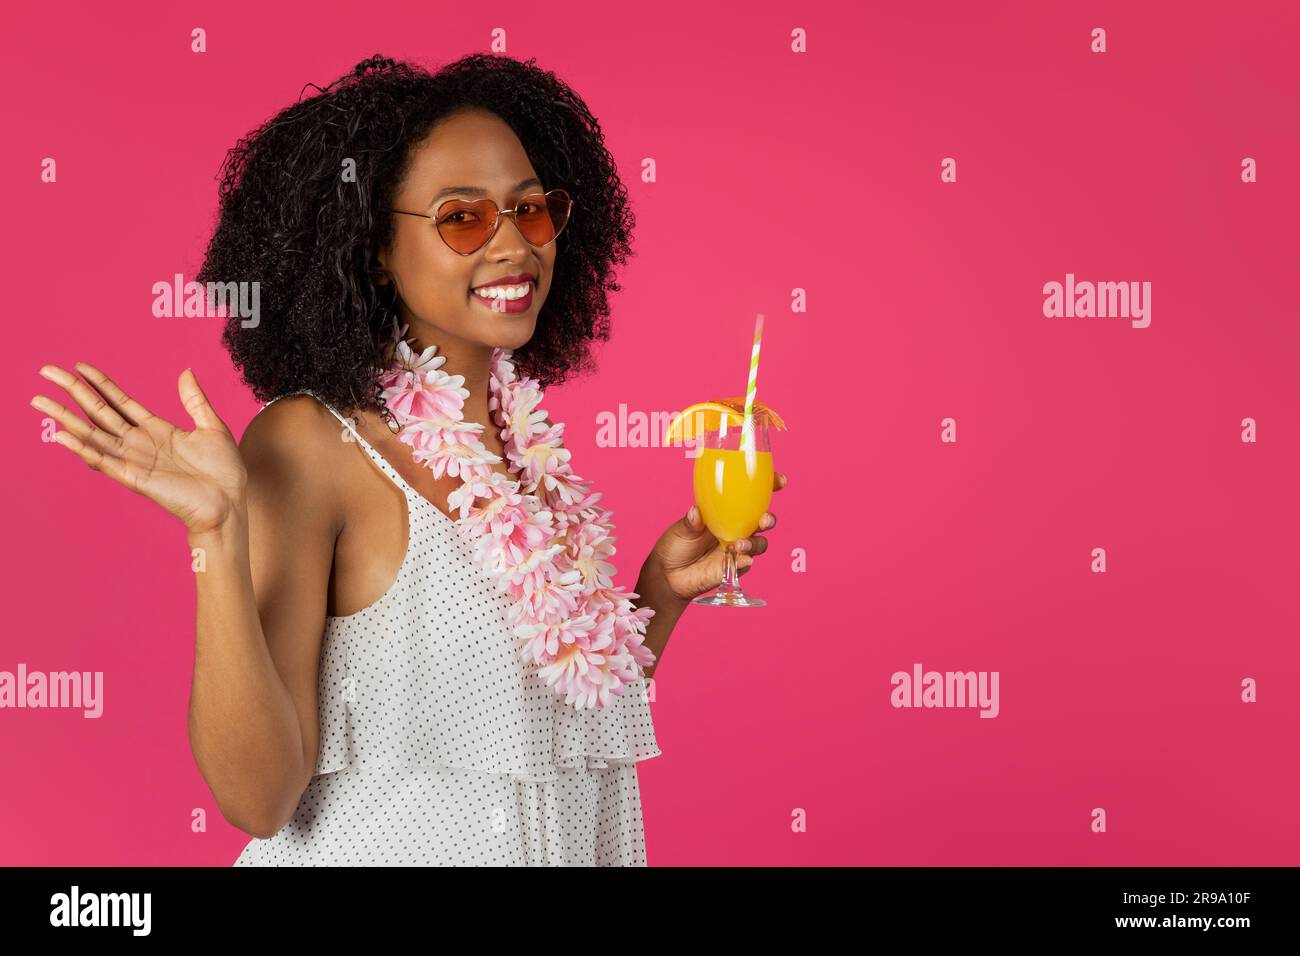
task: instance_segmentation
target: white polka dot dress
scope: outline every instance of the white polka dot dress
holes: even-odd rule
[[[376,603],[351,615],[327,618],[322,643],[319,684],[320,750],[315,772],[292,819],[272,837],[250,841],[234,866],[328,865],[645,866],[646,858],[636,761],[659,755],[643,677],[624,689],[624,695],[601,710],[574,710],[521,659],[506,616],[509,600],[473,560],[471,548],[448,518],[418,493],[331,407],[372,460],[406,495],[409,520],[408,550],[393,585]]]

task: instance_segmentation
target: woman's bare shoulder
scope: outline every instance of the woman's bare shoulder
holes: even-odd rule
[[[278,399],[261,409],[249,423],[240,441],[240,450],[252,481],[261,480],[277,485],[290,484],[301,490],[322,489],[333,482],[326,481],[333,472],[344,444],[342,437],[345,427],[328,408],[311,395],[299,394]]]
[[[337,442],[344,426],[321,401],[308,394],[297,394],[281,398],[260,409],[249,423],[240,441],[241,449],[259,453],[272,452],[294,445],[314,446],[326,441]]]

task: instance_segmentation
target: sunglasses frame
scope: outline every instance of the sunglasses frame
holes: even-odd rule
[[[446,217],[441,215],[441,210],[450,203],[466,201],[461,199],[450,198],[441,203],[434,214],[410,212],[393,208],[389,208],[391,212],[430,219],[434,222],[435,228],[445,245],[454,252],[463,256],[473,255],[494,239],[503,217],[508,216],[516,217],[516,229],[520,206],[529,199],[539,195],[548,200],[554,193],[561,193],[568,201],[569,207],[564,224],[547,243],[538,244],[533,243],[519,230],[521,236],[536,248],[543,248],[556,240],[570,222],[575,203],[572,197],[566,190],[556,188],[542,193],[534,192],[522,197],[513,209],[501,210],[491,198],[477,199],[472,202],[488,201],[497,212],[489,233],[479,246],[468,252],[462,252],[454,248],[442,233],[440,227]]]

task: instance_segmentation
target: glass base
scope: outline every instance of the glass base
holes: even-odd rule
[[[766,606],[766,602],[760,599],[749,596],[737,591],[719,590],[710,595],[703,595],[694,599],[690,603],[699,605],[719,607],[757,607]]]

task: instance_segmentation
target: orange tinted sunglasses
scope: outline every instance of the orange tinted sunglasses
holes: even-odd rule
[[[440,204],[435,214],[415,213],[391,208],[392,212],[431,219],[446,245],[459,255],[470,255],[484,246],[495,234],[503,217],[512,216],[519,231],[528,242],[535,246],[544,246],[555,240],[569,222],[573,201],[565,190],[554,189],[547,192],[530,194],[522,198],[514,209],[501,210],[492,199],[462,200],[452,199]]]

